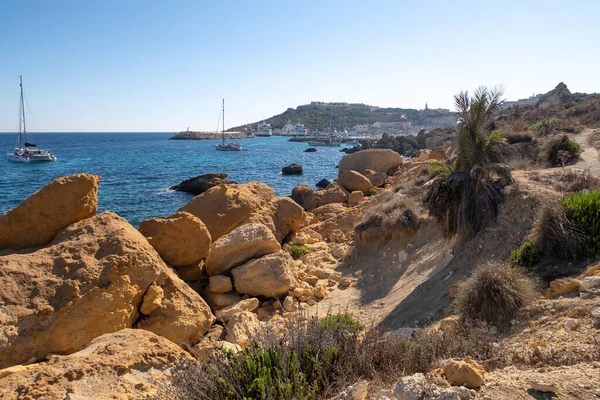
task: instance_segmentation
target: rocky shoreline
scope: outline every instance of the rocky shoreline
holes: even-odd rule
[[[217,140],[222,139],[224,133],[220,132],[191,131],[182,131],[168,139],[171,140]],[[225,132],[225,139],[241,139],[253,137],[243,132]]]

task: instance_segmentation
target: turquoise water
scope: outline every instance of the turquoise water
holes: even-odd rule
[[[171,214],[194,196],[166,189],[190,177],[211,172],[221,172],[229,174],[229,179],[241,183],[256,180],[264,182],[273,187],[278,196],[289,196],[293,187],[302,182],[314,186],[322,178],[332,179],[337,176],[336,166],[343,155],[338,147],[322,147],[315,153],[303,153],[309,145],[302,143],[288,142],[286,137],[255,138],[240,140],[247,151],[239,152],[219,152],[214,149],[215,141],[167,141],[174,133],[37,133],[30,139],[55,154],[59,162],[28,165],[8,162],[4,155],[14,147],[15,134],[0,133],[0,214],[10,210],[53,179],[57,177],[83,172],[100,175],[102,179],[99,189],[99,211],[112,210],[136,226],[143,220],[151,217]],[[299,176],[281,176],[281,168],[295,162],[304,166],[304,174]]]

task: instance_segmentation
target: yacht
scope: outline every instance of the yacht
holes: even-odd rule
[[[215,144],[215,146],[216,150],[223,151],[242,151],[242,147],[241,143],[231,142],[227,142],[225,141],[224,118],[224,98],[222,101],[222,119],[223,123],[222,130],[222,143],[220,144]]]
[[[295,125],[293,132],[294,132],[294,136],[306,136],[308,133],[308,131],[306,127],[302,124],[298,123],[299,124]]]
[[[272,136],[272,129],[270,124],[266,123],[260,123],[262,124],[258,124],[258,127],[256,135],[258,137],[268,137]]]
[[[56,157],[50,152],[37,147],[36,144],[28,143],[26,124],[24,106],[23,86],[22,81],[22,76],[20,76],[20,99],[19,122],[19,131],[16,144],[13,152],[7,152],[7,160],[13,162],[25,163],[46,162],[56,162]]]

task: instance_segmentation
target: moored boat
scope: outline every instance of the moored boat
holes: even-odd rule
[[[215,149],[221,151],[242,151],[242,147],[241,143],[231,142],[226,143],[225,139],[224,118],[224,98],[222,101],[222,120],[223,124],[222,129],[222,143],[220,144],[215,144]]]
[[[272,129],[270,124],[266,123],[260,123],[262,124],[258,124],[258,127],[256,135],[258,137],[268,137],[272,136]]]

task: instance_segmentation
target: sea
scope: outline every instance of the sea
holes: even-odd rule
[[[229,174],[228,179],[241,183],[257,180],[272,186],[278,196],[289,196],[296,185],[305,183],[313,187],[321,178],[334,179],[337,175],[337,165],[344,154],[340,151],[341,147],[318,147],[315,153],[304,153],[309,144],[302,142],[289,142],[287,137],[259,137],[240,140],[245,151],[239,152],[221,152],[214,149],[215,140],[193,140],[183,141],[167,140],[176,133],[37,133],[28,138],[39,146],[55,154],[58,162],[50,163],[24,164],[9,162],[5,156],[0,157],[0,214],[7,212],[55,178],[84,172],[99,175],[101,179],[99,190],[99,211],[111,210],[124,218],[137,227],[141,221],[152,217],[169,215],[192,199],[193,195],[167,189],[186,179],[206,173],[219,172]],[[13,149],[16,141],[16,134],[0,133],[0,150],[5,154]],[[280,168],[296,162],[303,166],[304,174],[295,176],[283,176]]]

